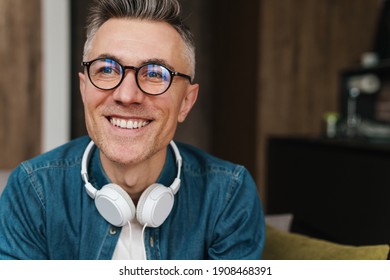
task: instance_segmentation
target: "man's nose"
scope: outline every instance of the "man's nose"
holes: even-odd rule
[[[113,94],[113,97],[115,101],[125,104],[140,103],[144,100],[145,96],[145,95],[140,89],[137,84],[136,77],[134,71],[128,70],[123,74],[125,75],[122,82],[116,89]]]

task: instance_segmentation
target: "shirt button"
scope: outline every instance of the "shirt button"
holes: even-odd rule
[[[109,235],[115,235],[117,233],[117,229],[114,227],[110,227],[109,233],[111,234]]]
[[[154,247],[154,241],[153,237],[150,237],[150,246],[153,247]]]

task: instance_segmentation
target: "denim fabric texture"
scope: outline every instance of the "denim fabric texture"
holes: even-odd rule
[[[0,259],[82,259],[86,260],[101,259],[111,259],[121,230],[111,225],[102,218],[95,207],[94,202],[86,193],[80,173],[82,155],[91,138],[81,137],[51,151],[20,164],[11,174],[6,187],[0,199]],[[174,206],[166,221],[159,228],[146,228],[144,236],[147,259],[261,259],[265,240],[265,227],[263,211],[253,178],[244,167],[221,160],[189,145],[177,143],[183,162],[180,191],[175,195]],[[90,181],[98,190],[109,182],[99,159],[99,150],[95,149],[88,168]],[[168,187],[173,181],[177,172],[174,154],[168,147],[166,162],[158,181]]]

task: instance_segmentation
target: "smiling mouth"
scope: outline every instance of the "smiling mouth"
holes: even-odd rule
[[[139,129],[148,125],[152,121],[146,120],[129,120],[118,118],[117,118],[111,117],[113,118],[109,118],[110,123],[115,126],[124,129]]]

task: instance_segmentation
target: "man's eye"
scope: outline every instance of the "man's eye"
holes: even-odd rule
[[[148,78],[161,78],[161,73],[155,72],[148,72],[147,75]]]
[[[107,67],[102,67],[99,72],[105,74],[110,74],[114,72],[114,69],[111,67],[105,66]]]

